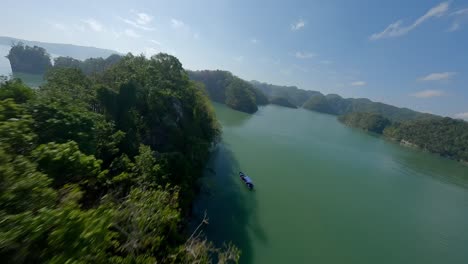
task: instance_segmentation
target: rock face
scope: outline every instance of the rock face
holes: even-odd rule
[[[37,46],[32,47],[23,45],[22,43],[18,43],[12,47],[9,53],[6,57],[9,59],[13,74],[14,73],[44,74],[48,69],[52,67],[50,56],[45,49]]]

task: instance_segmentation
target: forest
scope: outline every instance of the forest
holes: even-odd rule
[[[268,99],[264,93],[250,84],[250,83],[239,78],[226,71],[217,70],[215,71],[204,70],[202,71],[188,71],[190,79],[204,84],[206,91],[212,101],[222,103],[236,110],[248,113],[253,113],[258,110],[258,106],[268,104]]]
[[[340,121],[350,126],[356,127],[364,130],[377,133],[382,134],[386,137],[399,142],[408,142],[430,152],[438,154],[445,157],[461,161],[468,161],[468,122],[452,119],[447,117],[443,118],[439,117],[435,118],[416,120],[409,120],[401,122],[392,121],[378,114],[372,113],[351,113],[339,117]]]
[[[119,62],[122,56],[114,54],[104,59],[100,57],[96,58],[88,58],[83,61],[69,57],[65,57],[61,56],[54,59],[54,67],[59,68],[75,68],[79,69],[86,75],[101,73],[103,72],[118,62]]]
[[[197,230],[192,232],[188,227],[191,204],[197,192],[197,181],[201,175],[210,150],[219,138],[220,128],[207,97],[200,88],[200,84],[191,81],[177,58],[166,54],[159,54],[149,58],[128,54],[101,72],[88,76],[78,67],[54,67],[45,75],[46,83],[37,89],[31,89],[19,80],[3,78],[0,84],[0,259],[16,263],[237,263],[240,251],[230,243],[218,249]]]
[[[36,46],[31,47],[19,42],[11,47],[9,53],[6,57],[9,59],[11,67],[13,73],[19,72],[33,74],[44,74],[48,69],[52,67],[51,60],[50,56],[44,48]]]

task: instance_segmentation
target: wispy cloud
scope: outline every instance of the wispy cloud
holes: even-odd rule
[[[171,22],[172,27],[178,29],[176,28],[181,28],[185,26],[185,23],[183,21],[173,18],[172,17]]]
[[[360,87],[358,86],[363,86],[367,85],[367,82],[363,81],[355,81],[351,83],[351,86]]]
[[[440,73],[432,73],[426,76],[419,78],[420,81],[434,81],[447,80],[456,75],[456,72],[442,72]]]
[[[465,18],[468,18],[468,8],[464,8],[466,9],[461,9],[456,11],[451,14],[451,16],[455,17],[453,22],[448,30],[449,32],[453,32],[458,30],[460,29],[462,24],[467,22],[468,20],[468,19]]]
[[[150,23],[153,19],[153,17],[145,13],[139,12],[141,13],[136,13],[137,18],[136,21],[138,24],[142,25],[146,25]]]
[[[463,112],[465,113],[458,113],[454,115],[455,118],[467,120],[468,122],[468,112]]]
[[[132,11],[135,17],[132,19],[125,18],[119,17],[119,19],[123,21],[123,22],[136,28],[139,29],[147,31],[153,31],[156,29],[147,25],[152,22],[153,18],[153,17],[149,15],[149,14]]]
[[[252,44],[256,44],[259,43],[259,40],[255,38],[251,38],[253,39],[250,39],[250,41]]]
[[[139,24],[135,21],[127,19],[122,18],[118,18],[120,19],[125,23],[134,27],[138,29],[139,29],[147,31],[154,31],[155,29],[156,28],[146,26]]]
[[[142,36],[138,34],[133,30],[131,29],[126,29],[125,31],[124,29],[124,34],[129,37],[134,38],[139,38]]]
[[[446,14],[449,8],[449,1],[443,2],[427,11],[424,15],[420,17],[410,25],[406,26],[403,25],[403,21],[399,20],[391,24],[385,29],[381,32],[370,35],[370,40],[376,40],[385,38],[389,38],[402,36],[408,33],[416,28],[426,21],[434,17],[440,17]]]
[[[302,52],[298,51],[295,53],[295,57],[299,59],[310,59],[317,56],[316,54],[308,52]]]
[[[149,41],[154,44],[159,46],[163,46],[162,45],[159,41],[152,39],[149,40]]]
[[[292,31],[296,31],[301,29],[305,27],[306,23],[306,21],[302,19],[299,19],[298,21],[292,24],[291,25],[291,29]]]
[[[90,29],[96,32],[100,32],[104,31],[104,27],[101,23],[96,20],[92,18],[88,18],[90,19],[85,19],[81,21],[86,24]]]
[[[444,96],[445,94],[443,91],[439,90],[433,90],[429,89],[427,90],[423,90],[409,95],[418,98],[430,98]]]

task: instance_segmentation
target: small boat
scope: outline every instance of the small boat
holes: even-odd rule
[[[253,189],[254,185],[250,177],[249,177],[245,174],[243,172],[239,172],[239,176],[244,183],[245,183],[247,187],[251,190]]]

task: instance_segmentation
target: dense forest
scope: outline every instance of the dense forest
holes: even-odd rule
[[[83,61],[69,57],[58,57],[54,59],[54,67],[59,68],[76,68],[81,70],[84,74],[89,75],[103,72],[118,62],[119,62],[122,56],[114,54],[104,59],[100,57],[98,58],[89,58]]]
[[[365,130],[382,134],[387,137],[398,141],[417,146],[430,152],[438,154],[442,156],[457,160],[468,161],[468,122],[460,120],[456,120],[449,118],[436,118],[417,120],[410,120],[402,122],[393,122],[379,114],[371,113],[353,113],[338,117],[338,119],[348,125]]]
[[[275,97],[271,99],[270,98],[270,103],[273,104],[282,106],[290,108],[297,108],[297,106],[289,101],[289,100],[283,97]]]
[[[231,74],[230,72],[217,70],[215,71],[203,70],[205,71],[189,71],[189,76],[192,80],[203,83],[210,98],[213,101],[225,104],[233,109],[249,113],[253,113],[258,110],[258,106],[268,104],[268,99],[264,93],[247,82]]]
[[[10,50],[8,55],[6,57],[9,59],[12,71],[15,73],[22,72],[20,73],[39,74],[44,74],[48,69],[52,67],[50,56],[44,48],[36,46],[27,46],[20,42],[13,45]]]
[[[357,112],[353,113],[344,115],[338,117],[338,120],[348,125],[367,131],[382,134],[385,128],[391,124],[391,121],[381,115],[374,113],[361,113]]]
[[[284,98],[288,101],[293,104],[297,107],[301,107],[307,100],[313,96],[317,95],[321,95],[321,93],[316,91],[298,89],[296,86],[282,86],[264,83],[256,81],[251,81],[252,85],[260,90],[268,96],[270,100],[277,98]]]
[[[351,113],[362,112],[374,113],[382,115],[384,117],[394,121],[417,120],[422,119],[435,118],[436,116],[430,114],[422,113],[405,108],[401,108],[378,102],[374,102],[365,98],[360,98],[356,99],[352,98],[342,98],[341,96],[334,94],[330,94],[325,96],[321,95],[311,97],[308,101],[304,103],[303,107],[307,109],[335,115],[342,115]]]
[[[0,258],[12,263],[222,263],[238,262],[240,252],[230,244],[217,249],[196,230],[192,235],[186,226],[191,203],[196,193],[196,182],[201,174],[210,149],[220,135],[220,129],[206,96],[196,83],[190,81],[180,62],[175,57],[165,54],[157,54],[150,59],[129,54],[101,73],[87,76],[79,69],[54,67],[46,75],[46,83],[38,89],[33,90],[18,80],[1,80],[0,88]]]

